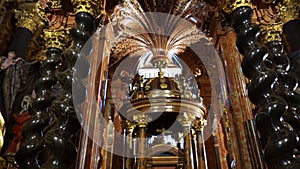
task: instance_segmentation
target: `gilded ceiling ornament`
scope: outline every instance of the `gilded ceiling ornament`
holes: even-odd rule
[[[252,8],[252,5],[251,0],[223,0],[221,4],[222,7],[225,12],[230,13],[234,11],[236,9],[243,6],[247,6]]]
[[[21,27],[26,28],[32,32],[35,32],[38,28],[43,27],[48,23],[48,19],[45,14],[44,8],[41,6],[40,2],[36,2],[34,3],[28,3],[19,5],[18,7],[19,8],[14,10],[16,17],[18,21],[16,25],[18,26],[16,27]]]
[[[99,5],[99,1],[97,0],[71,0],[72,3],[74,7],[75,12],[77,13],[81,12],[85,12],[90,14],[96,17],[97,16],[103,12],[103,10],[101,6]]]
[[[57,48],[63,50],[67,47],[68,47],[70,40],[67,34],[66,30],[63,29],[59,30],[55,30],[47,29],[45,30],[44,31],[44,39],[46,43],[46,45],[45,43],[46,48]]]
[[[299,19],[299,15],[300,5],[299,1],[295,0],[285,0],[280,4],[279,5],[279,9],[278,18],[281,20],[283,24],[287,23],[287,22],[292,20]]]
[[[166,0],[162,1],[152,0],[151,1],[147,0],[143,0],[139,1],[135,0],[128,0],[133,2],[130,3],[132,4],[136,7],[140,7],[144,10],[142,11],[152,12],[156,12],[169,13],[173,15],[180,16],[178,17],[186,18],[187,16],[191,16],[198,15],[197,10],[195,10],[195,8],[199,8],[199,3],[203,3],[203,0]]]
[[[206,37],[206,35],[198,29],[196,25],[190,24],[179,19],[186,14],[186,7],[190,7],[192,2],[182,2],[176,6],[176,8],[168,14],[162,15],[155,13],[146,13],[137,0],[125,0],[124,3],[116,8],[112,19],[117,26],[118,24],[120,29],[117,33],[116,41],[114,44],[113,55],[120,58],[126,56],[140,56],[148,53],[154,56],[158,56],[170,54],[178,54],[184,52],[187,46],[197,42],[201,39]],[[151,12],[155,12],[154,8]]]

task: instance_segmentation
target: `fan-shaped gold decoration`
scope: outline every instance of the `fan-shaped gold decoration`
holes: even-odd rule
[[[183,19],[193,14],[189,13],[191,8],[197,1],[192,0],[190,1],[177,1],[174,3],[167,1],[163,1],[164,3],[168,3],[172,4],[164,10],[161,10],[158,3],[160,1],[144,1],[140,3],[135,0],[126,0],[123,4],[115,8],[115,14],[112,20],[115,25],[114,27],[117,32],[117,39],[112,50],[113,56],[120,58],[126,56],[140,56],[144,54],[149,53],[154,56],[162,55],[156,52],[162,51],[167,55],[178,54],[184,51],[186,47],[198,41],[202,38],[206,38],[205,34],[200,31],[196,26]],[[162,11],[164,12],[168,11],[168,14],[158,13]],[[148,11],[157,11],[155,12],[146,12]]]

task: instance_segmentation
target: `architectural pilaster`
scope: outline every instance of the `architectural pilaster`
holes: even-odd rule
[[[196,143],[197,157],[197,169],[203,169],[207,168],[207,164],[205,148],[205,142],[203,137],[203,130],[205,125],[206,127],[207,121],[204,119],[196,119],[193,125],[193,126],[195,133],[194,133],[196,137]]]
[[[133,116],[134,121],[136,121],[138,125],[139,129],[139,138],[138,142],[139,146],[138,151],[138,169],[147,169],[147,165],[146,148],[146,131],[147,125],[151,120],[151,119],[148,115],[142,114],[138,114]]]
[[[183,128],[184,144],[185,161],[184,168],[187,169],[193,169],[194,167],[194,162],[192,148],[192,132],[191,134],[192,124],[195,122],[196,118],[196,117],[190,114],[184,113],[183,112],[181,116],[177,118],[178,122],[182,125]]]
[[[250,156],[248,151],[247,142],[246,136],[244,130],[244,122],[253,118],[252,111],[252,107],[247,95],[246,87],[247,81],[240,69],[241,63],[241,56],[236,49],[236,45],[232,42],[236,41],[236,34],[231,31],[225,35],[219,37],[220,46],[221,50],[221,56],[224,60],[225,64],[225,71],[227,75],[230,84],[229,97],[231,104],[232,110],[227,114],[229,118],[228,125],[232,138],[232,145],[235,156],[236,168],[251,168],[251,163]]]

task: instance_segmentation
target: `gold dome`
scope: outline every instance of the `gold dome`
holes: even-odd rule
[[[177,81],[177,78],[169,77],[164,77],[162,71],[159,70],[158,77],[148,79],[144,83],[140,75],[138,81],[137,87],[130,96],[129,102],[125,106],[127,110],[129,117],[133,116],[142,112],[150,115],[154,113],[174,113],[177,115],[182,112],[192,114],[196,117],[203,118],[205,114],[206,109],[201,99],[196,99],[192,97],[192,92],[188,90],[186,83]]]

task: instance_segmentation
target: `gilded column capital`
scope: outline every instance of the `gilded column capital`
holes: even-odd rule
[[[32,3],[28,3],[20,4],[17,9],[14,10],[15,14],[18,21],[16,25],[18,26],[16,27],[23,27],[28,29],[32,32],[34,32],[39,28],[45,26],[48,21],[44,9],[41,5],[40,2],[36,2]]]
[[[182,124],[182,126],[187,127],[192,125],[196,119],[196,116],[192,114],[188,113],[184,113],[177,118],[178,122]]]
[[[101,6],[99,4],[98,0],[73,0],[71,1],[74,7],[74,9],[76,13],[83,12],[89,13],[94,16],[98,16],[102,11]]]
[[[135,123],[128,120],[126,120],[125,123],[126,130],[130,133],[132,133],[134,129],[136,126],[136,124]]]
[[[66,30],[63,29],[59,30],[45,29],[44,32],[44,36],[45,44],[46,48],[57,48],[63,50],[67,47],[68,47],[69,41],[70,43],[70,38],[69,38],[67,33]]]
[[[292,20],[299,19],[299,15],[300,5],[299,1],[295,0],[285,0],[280,4],[279,5],[279,10],[278,17],[280,21],[284,24]]]
[[[144,114],[139,114],[137,115],[133,115],[133,120],[137,122],[140,128],[141,127],[146,127],[148,123],[152,120],[148,115]]]
[[[207,120],[203,119],[205,118],[199,118],[201,119],[196,119],[193,125],[193,126],[196,132],[197,131],[202,131],[205,125],[206,127],[207,123]]]
[[[266,24],[262,25],[262,30],[260,40],[262,44],[266,44],[273,41],[282,41],[281,34],[282,36],[282,28],[283,24],[281,22],[277,22],[277,23]]]
[[[221,5],[223,10],[228,13],[230,13],[234,11],[236,9],[243,6],[247,6],[252,8],[252,5],[251,0],[222,0],[222,1]]]

